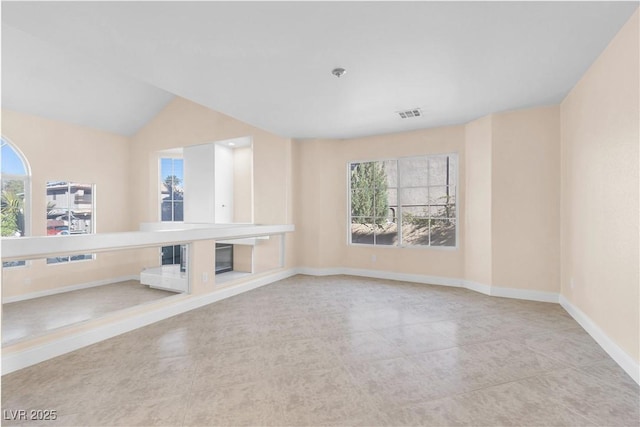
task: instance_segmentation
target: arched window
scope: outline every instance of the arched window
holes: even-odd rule
[[[20,151],[4,137],[1,137],[1,183],[1,208],[0,215],[1,219],[0,230],[2,237],[21,237],[29,234],[30,193],[30,169],[27,161]],[[17,262],[4,262],[2,267],[8,267],[24,265],[24,261]]]

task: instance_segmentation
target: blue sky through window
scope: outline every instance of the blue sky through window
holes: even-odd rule
[[[19,175],[27,175],[27,171],[25,166],[19,154],[14,150],[12,146],[3,139],[1,141],[1,168],[0,170],[2,174]]]
[[[168,176],[176,176],[180,180],[178,187],[182,187],[184,176],[183,159],[179,158],[161,158],[161,178],[163,182]]]

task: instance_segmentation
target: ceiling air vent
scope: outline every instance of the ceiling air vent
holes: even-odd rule
[[[401,118],[405,119],[408,118],[418,117],[422,116],[421,110],[417,108],[408,110],[405,111],[401,111],[397,112]]]

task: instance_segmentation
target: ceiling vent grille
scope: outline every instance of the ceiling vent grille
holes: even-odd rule
[[[403,119],[418,117],[422,116],[422,111],[418,108],[414,108],[416,109],[405,110],[407,111],[401,111],[397,112],[399,116]]]

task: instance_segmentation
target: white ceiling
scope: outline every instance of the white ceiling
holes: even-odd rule
[[[127,136],[132,135],[156,115],[175,96],[165,91],[109,69],[71,50],[47,43],[24,32],[3,24],[2,29],[2,107],[9,109],[63,121]]]
[[[152,2],[3,2],[2,101],[4,107],[84,124],[130,135],[168,102],[170,92],[283,136],[301,138],[343,138],[462,123],[493,112],[560,102],[638,6],[636,2]],[[421,107],[424,117],[401,120],[395,111]],[[332,68],[345,67],[348,73],[339,80],[331,75]]]

